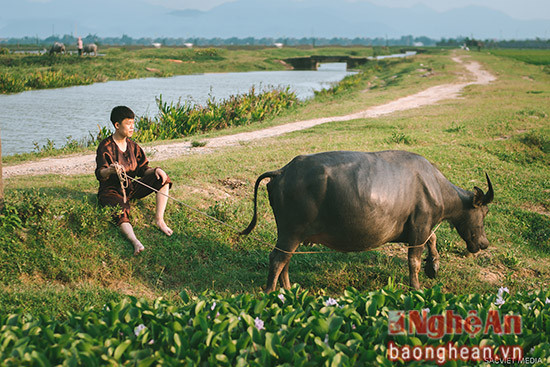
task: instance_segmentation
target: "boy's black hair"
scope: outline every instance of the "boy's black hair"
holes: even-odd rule
[[[132,119],[136,118],[134,113],[129,107],[125,106],[118,106],[113,108],[112,113],[111,111],[110,119],[113,125],[118,122],[122,122],[124,119],[128,118]]]

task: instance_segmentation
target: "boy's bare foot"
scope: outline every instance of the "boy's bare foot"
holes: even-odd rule
[[[140,243],[136,244],[134,244],[134,255],[137,255],[145,249],[143,245]]]
[[[157,220],[156,223],[160,230],[167,235],[170,236],[173,234],[173,230],[170,229],[163,220]]]

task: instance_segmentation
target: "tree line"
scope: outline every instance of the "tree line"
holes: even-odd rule
[[[461,47],[459,46],[494,48],[535,48],[546,49],[550,48],[550,39],[501,40],[489,39],[484,40],[466,37],[434,39],[427,37],[415,37],[409,35],[398,38],[376,37],[377,38],[363,37],[348,38],[344,37],[323,38],[317,37],[304,37],[300,38],[282,37],[277,38],[271,37],[256,38],[252,37],[240,38],[236,37],[224,38],[219,37],[215,38],[191,37],[186,38],[152,37],[133,38],[125,34],[119,37],[101,37],[94,34],[89,34],[82,38],[84,43],[93,43],[106,46],[148,46],[154,44],[159,44],[163,46],[185,46],[190,44],[197,46],[269,46],[276,44],[287,46],[350,46],[354,45],[373,46],[438,46]],[[78,37],[71,35],[53,35],[46,38],[31,37],[9,38],[0,39],[0,45],[35,45],[47,47],[56,42],[61,42],[67,45],[75,45]]]

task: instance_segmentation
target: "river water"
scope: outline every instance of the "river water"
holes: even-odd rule
[[[36,145],[43,146],[50,140],[58,148],[64,145],[69,137],[78,140],[86,138],[92,133],[97,134],[99,127],[112,126],[109,119],[111,109],[118,105],[126,105],[133,109],[136,115],[153,117],[159,112],[154,98],[162,95],[163,101],[176,103],[180,100],[203,105],[210,96],[219,101],[233,95],[247,93],[253,85],[257,91],[273,87],[290,87],[301,101],[313,96],[313,91],[328,88],[352,72],[346,71],[346,64],[324,64],[316,71],[278,71],[184,75],[165,78],[146,78],[123,81],[117,81],[65,88],[30,91],[11,95],[0,95],[0,124],[2,156],[34,151]]]

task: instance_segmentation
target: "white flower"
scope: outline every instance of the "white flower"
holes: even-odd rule
[[[211,310],[214,310],[216,306],[216,302],[214,301],[211,307]]]
[[[283,294],[279,294],[278,297],[284,304],[285,301],[285,296]]]
[[[329,337],[327,333],[324,340],[324,342],[327,346],[331,346],[329,344]]]
[[[259,330],[265,329],[264,324],[264,322],[258,317],[256,317],[254,321],[255,323],[255,327]]]
[[[325,305],[328,306],[333,306],[338,305],[338,302],[333,298],[330,297],[326,300]]]
[[[499,307],[505,303],[505,300],[499,295],[497,298],[496,302],[495,300],[495,305],[499,306]]]
[[[497,294],[500,297],[504,294],[504,292],[509,293],[509,289],[506,287],[500,287]]]
[[[427,313],[430,313],[430,308],[425,308],[421,310],[424,311]]]
[[[550,298],[546,298],[545,303],[546,304],[550,304]]]
[[[137,336],[139,336],[140,332],[146,329],[146,326],[143,324],[141,324],[137,326],[134,330],[134,334]]]
[[[148,343],[149,345],[153,345],[154,343],[154,339],[151,339]]]

